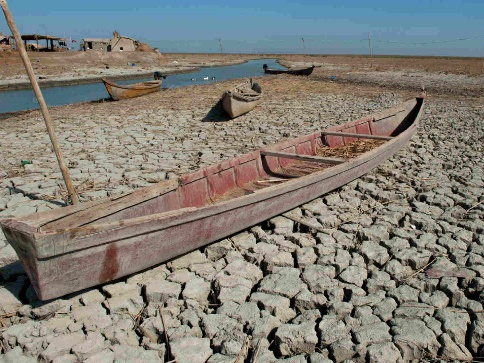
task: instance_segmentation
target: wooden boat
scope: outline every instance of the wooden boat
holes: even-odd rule
[[[253,83],[251,79],[250,81],[243,83],[224,93],[222,97],[222,105],[225,111],[233,118],[237,117],[250,111],[258,105],[262,100],[262,89],[258,83]]]
[[[265,64],[264,63],[263,68],[265,73],[268,74],[287,74],[296,75],[309,76],[313,71],[315,67],[316,66],[307,67],[309,68],[290,69],[284,70],[267,68],[269,67]]]
[[[159,91],[163,80],[156,80],[126,85],[122,85],[103,79],[102,80],[110,96],[114,100],[120,100],[124,99],[137,97],[151,93]]]
[[[351,122],[282,142],[220,163],[180,177],[137,190],[129,194],[0,221],[4,234],[17,253],[40,299],[51,299],[128,275],[164,262],[247,228],[310,201],[363,175],[402,148],[416,132],[424,102],[422,97],[417,97],[386,111]],[[379,143],[361,151],[360,143]],[[356,145],[357,152],[352,156],[347,149]],[[347,157],[334,157],[339,152]]]

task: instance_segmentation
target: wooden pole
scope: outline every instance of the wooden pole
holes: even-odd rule
[[[222,39],[221,38],[217,39],[219,40],[220,50],[221,53],[223,53]]]
[[[24,47],[17,47],[27,72],[33,88],[46,124],[47,130],[57,158],[66,186],[72,204],[78,204],[79,200],[72,183],[69,173],[58,145],[57,139],[51,121],[50,115],[46,104],[37,81],[31,64],[26,51]],[[0,0],[0,4],[4,13],[8,25],[14,37],[17,44],[22,44],[22,40],[9,9],[6,0]]]
[[[372,52],[371,43],[370,32],[368,32],[368,43],[370,55],[370,69],[372,66]]]

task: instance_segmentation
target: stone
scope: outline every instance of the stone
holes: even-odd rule
[[[237,320],[230,318],[226,315],[212,314],[206,314],[202,316],[201,322],[201,326],[206,336],[212,339],[214,337],[218,334],[228,333],[235,331],[242,331],[243,327]]]
[[[302,353],[308,354],[314,351],[318,340],[314,324],[309,322],[297,325],[293,324],[284,324],[277,328],[275,335],[274,342],[280,354],[285,357]]]
[[[130,284],[123,282],[118,282],[118,283],[103,285],[102,290],[108,297],[112,297],[118,295],[119,295],[134,291],[139,295],[140,295],[141,291],[140,287],[136,284]]]
[[[387,227],[380,225],[374,225],[368,228],[363,228],[358,231],[358,238],[359,238],[364,241],[367,240],[377,242],[379,242],[383,240],[388,240],[390,236],[389,237],[388,229]]]
[[[310,265],[305,268],[302,277],[304,282],[308,285],[309,289],[312,293],[324,293],[328,289],[334,285],[333,279],[336,274],[335,268],[332,266],[323,266],[318,264],[316,265]]]
[[[254,284],[260,281],[263,277],[262,271],[255,265],[247,262],[243,260],[236,260],[229,263],[223,270],[223,272],[229,275],[241,277],[250,280]]]
[[[423,321],[414,319],[405,319],[397,318],[392,320],[391,332],[394,336],[392,340],[402,353],[402,358],[406,361],[416,359],[420,359],[426,357],[428,353],[434,356],[436,356],[440,347],[440,345],[435,336],[432,330],[428,329]]]
[[[209,261],[216,261],[222,258],[230,251],[234,248],[231,243],[228,239],[224,239],[218,242],[217,242],[210,245],[205,248],[205,253]]]
[[[23,304],[19,298],[20,293],[23,286],[23,282],[19,284],[19,283],[6,284],[6,286],[0,288],[0,315],[9,314],[14,312],[18,310]]]
[[[292,233],[294,228],[294,222],[291,220],[287,218],[280,216],[275,217],[269,220],[269,223],[273,228],[274,233],[279,234],[286,235]]]
[[[181,296],[185,299],[192,299],[197,301],[201,303],[206,302],[210,293],[211,289],[211,284],[200,278],[196,278],[191,280],[186,283]]]
[[[72,309],[72,316],[75,322],[82,324],[87,331],[94,331],[105,328],[112,324],[111,317],[107,315],[106,309],[104,309],[102,305],[98,303],[94,303],[87,306],[79,306]]]
[[[261,264],[262,269],[266,273],[271,273],[275,267],[294,267],[294,259],[291,253],[286,251],[282,251],[274,254],[266,255],[263,260]]]
[[[367,278],[367,269],[362,267],[354,266],[348,266],[344,271],[340,273],[339,278],[341,280],[345,282],[353,284],[360,287],[362,286],[364,282]]]
[[[392,342],[383,342],[385,343],[371,344],[367,349],[367,359],[369,363],[377,363],[381,362],[390,363],[395,363],[400,362],[402,358],[398,349]]]
[[[254,327],[252,331],[252,335],[253,339],[267,338],[271,332],[282,324],[280,320],[275,317],[271,315],[263,316],[254,323]]]
[[[166,277],[166,280],[180,284],[184,284],[195,278],[196,278],[196,274],[192,272],[187,269],[178,269],[173,272]]]
[[[484,344],[484,318],[480,317],[477,317],[479,318],[473,320],[470,329],[469,334],[470,332],[470,347],[472,351],[476,354],[478,353],[479,347],[483,346]]]
[[[93,332],[88,334],[86,340],[72,347],[72,353],[80,360],[78,361],[83,361],[96,353],[101,351],[105,349],[109,344],[102,335],[98,332]]]
[[[36,358],[27,356],[23,354],[22,349],[21,347],[17,346],[16,347],[6,352],[2,355],[0,357],[0,362],[3,363],[36,363],[37,359]]]
[[[394,288],[388,291],[388,296],[394,298],[397,302],[401,304],[407,302],[418,302],[419,295],[419,291],[405,284],[404,284],[397,287],[399,288]]]
[[[105,299],[104,295],[98,290],[94,289],[92,290],[82,294],[80,297],[80,302],[85,306],[95,303],[100,303],[104,301]]]
[[[471,353],[464,344],[458,344],[452,340],[449,334],[443,333],[439,338],[439,340],[442,345],[442,349],[440,355],[443,359],[465,361],[470,361],[474,358]]]
[[[327,300],[324,294],[314,294],[307,289],[302,289],[294,298],[294,306],[297,311],[301,312],[312,309],[318,308],[322,308],[326,304]]]
[[[303,289],[307,287],[300,278],[298,269],[290,268],[278,268],[274,270],[274,273],[270,274],[263,278],[260,284],[259,289],[260,292],[265,292],[271,294],[278,294],[290,298],[292,298]]]
[[[360,249],[363,255],[368,262],[376,265],[380,267],[384,265],[388,261],[390,257],[386,249],[375,242],[369,241],[364,241],[361,246]]]
[[[378,343],[389,342],[393,339],[392,338],[389,332],[389,327],[386,323],[380,322],[375,323],[361,326],[354,329],[353,328],[353,332],[356,342],[365,346]]]
[[[251,295],[250,301],[255,302],[263,309],[274,315],[276,317],[282,322],[286,322],[290,320],[296,316],[296,312],[290,308],[290,300],[287,298],[282,296],[256,292]]]
[[[81,332],[76,332],[70,334],[64,335],[60,335],[52,339],[47,347],[41,354],[42,359],[50,361],[59,356],[69,353],[74,346],[81,343],[85,340],[85,335]]]
[[[123,314],[127,311],[131,314],[135,315],[139,313],[143,309],[144,305],[143,297],[139,293],[138,289],[133,289],[120,295],[116,295],[106,300],[103,305],[109,310],[110,314]]]
[[[217,298],[220,302],[224,303],[230,301],[241,303],[245,302],[247,298],[250,294],[253,284],[253,282],[240,276],[220,274],[215,281],[215,290],[217,293]]]
[[[114,352],[114,362],[143,362],[158,363],[160,362],[160,358],[157,351],[153,350],[146,350],[141,347],[130,346],[122,345],[114,345],[109,348]]]
[[[256,302],[245,302],[240,304],[230,301],[225,303],[217,309],[217,314],[224,314],[236,320],[245,326],[253,327],[260,317],[260,312],[258,306]]]
[[[167,265],[170,269],[175,270],[179,269],[188,268],[193,264],[205,263],[207,260],[206,256],[202,253],[197,250],[171,261]]]
[[[321,346],[325,347],[339,340],[344,338],[348,335],[349,331],[346,327],[343,321],[339,320],[335,317],[325,315],[319,324],[318,329],[320,337]]]
[[[164,280],[154,281],[147,284],[145,294],[146,294],[146,298],[149,303],[162,303],[166,301],[171,298],[175,298],[177,299],[180,295],[182,288],[180,284]]]
[[[334,358],[335,362],[342,362],[347,361],[355,355],[355,346],[352,341],[350,337],[346,337],[333,343],[329,346],[329,350]]]
[[[170,343],[171,353],[176,361],[179,362],[203,363],[207,361],[213,353],[213,352],[210,346],[210,339],[205,338],[187,337],[189,338],[184,338],[171,342]]]
[[[436,319],[442,322],[442,330],[446,333],[458,344],[465,345],[467,330],[471,322],[468,313],[463,311],[456,311],[452,309],[448,308],[444,308],[437,311],[435,315]]]
[[[311,265],[315,263],[317,259],[317,256],[312,247],[304,247],[302,248],[298,248],[296,251],[296,259],[297,267],[299,268],[303,268],[309,265]]]

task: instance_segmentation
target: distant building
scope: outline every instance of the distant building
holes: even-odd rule
[[[119,51],[135,51],[139,43],[139,42],[131,38],[123,36],[117,36],[113,37],[110,41],[110,46],[107,50],[112,52]]]
[[[86,51],[90,50],[94,50],[111,52],[136,51],[140,44],[137,40],[124,36],[119,35],[116,31],[111,39],[103,38],[84,38],[80,49]]]
[[[110,44],[110,39],[104,38],[84,38],[82,43],[81,44],[81,50],[87,51],[90,50],[95,50],[108,51],[108,48]]]

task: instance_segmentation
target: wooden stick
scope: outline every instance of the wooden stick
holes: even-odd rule
[[[17,28],[8,6],[6,0],[0,0],[0,4],[4,13],[8,25],[15,39],[16,44],[33,88],[46,124],[47,130],[55,152],[64,179],[72,204],[78,204],[79,200],[74,188],[61,152],[58,146],[57,139],[51,121],[50,115],[46,104],[35,76],[33,69],[22,41],[21,36]]]
[[[166,341],[166,348],[167,356],[170,357],[171,355],[171,349],[168,336],[167,329],[164,318],[162,305],[160,305],[159,308],[159,312],[163,327],[165,339]]]

